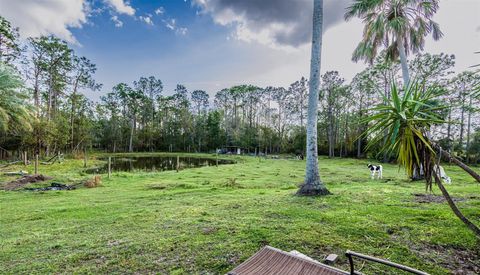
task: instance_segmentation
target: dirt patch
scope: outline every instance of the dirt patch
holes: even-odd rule
[[[4,184],[4,190],[9,191],[16,190],[22,188],[26,185],[31,183],[40,182],[52,179],[51,177],[45,176],[41,174],[37,175],[30,175],[24,176],[18,179]]]
[[[417,255],[426,262],[430,262],[443,267],[443,268],[448,269],[450,274],[475,275],[480,274],[480,246],[472,249],[448,245],[442,245],[408,240],[401,235],[403,234],[397,234],[399,231],[408,230],[407,226],[400,229],[388,232],[386,233],[390,234],[390,238],[398,242],[405,243],[411,252]]]
[[[208,235],[216,233],[218,230],[217,228],[213,227],[203,227],[201,230],[203,235]]]
[[[414,246],[413,250],[422,257],[426,259],[429,259],[449,270],[451,270],[452,274],[467,274],[469,275],[480,274],[480,250],[472,251],[474,250],[467,250],[459,248],[442,246],[438,245],[430,244],[425,244],[422,246]]]
[[[421,203],[442,203],[446,202],[445,198],[444,197],[440,195],[426,194],[413,194],[414,196],[414,202]],[[464,201],[467,199],[463,198],[458,198],[452,197],[452,200],[455,202]]]

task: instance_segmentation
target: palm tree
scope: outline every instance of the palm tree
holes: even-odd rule
[[[404,86],[407,86],[409,82],[409,74],[407,60],[407,56],[410,51],[415,53],[423,49],[425,42],[425,36],[431,33],[435,40],[440,39],[443,35],[438,24],[431,19],[438,9],[438,0],[356,0],[353,4],[347,8],[345,19],[348,20],[355,16],[361,18],[365,24],[363,38],[353,53],[353,60],[356,61],[363,59],[369,62],[373,61],[382,45],[387,49],[387,58],[390,60],[397,60],[400,56]]]
[[[20,90],[24,84],[14,68],[0,61],[0,133],[4,133],[9,131],[32,130],[31,121],[31,113],[27,106],[26,102],[27,96]]]
[[[440,148],[429,139],[428,133],[431,126],[435,124],[443,123],[444,110],[449,107],[440,104],[436,98],[444,92],[440,89],[435,87],[428,87],[424,90],[418,83],[412,82],[405,90],[403,96],[400,95],[395,83],[392,84],[391,93],[393,98],[389,99],[384,97],[384,102],[373,108],[374,114],[365,119],[366,123],[373,122],[373,126],[368,129],[364,134],[372,137],[367,148],[372,146],[383,140],[386,128],[388,141],[382,149],[396,155],[398,163],[405,168],[408,176],[413,176],[415,167],[423,167],[427,190],[432,188],[432,176],[452,210],[476,235],[480,237],[480,229],[463,215],[453,201],[443,185],[438,172],[434,168],[439,166],[439,160],[443,153],[479,181],[478,174]]]
[[[312,46],[311,54],[310,77],[307,125],[307,135],[306,154],[307,158],[306,163],[306,170],[305,181],[297,192],[298,195],[326,195],[330,193],[322,182],[320,178],[318,163],[317,129],[318,105],[320,78],[321,55],[323,20],[323,0],[314,0],[313,21]]]

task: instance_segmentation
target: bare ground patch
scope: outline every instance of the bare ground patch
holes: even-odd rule
[[[27,175],[22,177],[18,179],[4,184],[3,187],[4,190],[9,191],[16,190],[22,188],[27,185],[31,183],[40,182],[52,179],[51,177],[45,176],[40,174],[38,175]]]
[[[414,197],[413,201],[419,203],[443,203],[447,201],[445,199],[442,195],[426,194],[417,193],[412,195],[414,195]],[[464,198],[452,197],[452,199],[454,202],[465,201],[466,199]]]
[[[430,260],[440,265],[449,270],[454,274],[467,274],[469,275],[480,274],[480,249],[474,250],[466,250],[461,248],[455,247],[437,245],[427,244],[418,244],[412,246],[412,251],[419,255],[427,260]]]

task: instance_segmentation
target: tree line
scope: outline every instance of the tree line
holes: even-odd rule
[[[287,87],[260,87],[252,85],[239,85],[220,90],[210,96],[207,91],[199,90],[188,91],[184,85],[178,84],[173,91],[165,91],[161,79],[155,76],[141,77],[132,83],[119,83],[108,92],[95,79],[96,65],[86,57],[78,56],[67,43],[51,35],[20,41],[18,31],[8,21],[0,17],[0,60],[1,64],[0,135],[0,157],[10,157],[17,152],[27,151],[47,156],[60,152],[77,152],[87,149],[103,150],[111,152],[161,151],[210,152],[226,146],[236,146],[251,154],[260,153],[267,154],[296,153],[305,152],[309,79],[302,77]],[[348,82],[337,71],[328,71],[321,75],[318,117],[318,153],[332,157],[375,157],[388,162],[390,156],[378,153],[382,144],[365,152],[368,138],[361,135],[369,127],[364,118],[371,113],[370,109],[382,100],[381,94],[390,98],[391,83],[401,83],[401,63],[390,61],[387,50],[372,60],[368,67]],[[408,64],[411,79],[427,87],[435,85],[446,89],[442,100],[450,106],[444,117],[453,123],[435,126],[431,134],[447,149],[470,162],[478,162],[480,158],[480,135],[479,98],[472,92],[480,81],[478,75],[470,71],[454,74],[455,57],[451,54],[417,54]],[[83,94],[87,89],[102,94],[98,102],[94,102]]]

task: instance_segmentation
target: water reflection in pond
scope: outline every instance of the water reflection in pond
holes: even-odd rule
[[[112,172],[127,171],[127,172],[140,171],[154,172],[172,170],[176,170],[177,164],[177,157],[173,156],[150,156],[148,157],[112,157],[111,170]],[[179,160],[179,168],[182,169],[199,167],[210,166],[214,166],[217,164],[217,160],[212,158],[181,157],[180,157]],[[103,165],[105,166],[88,169],[87,173],[108,173],[108,164]],[[218,159],[218,165],[227,164],[233,164],[235,161]],[[101,159],[105,161],[109,159]]]

